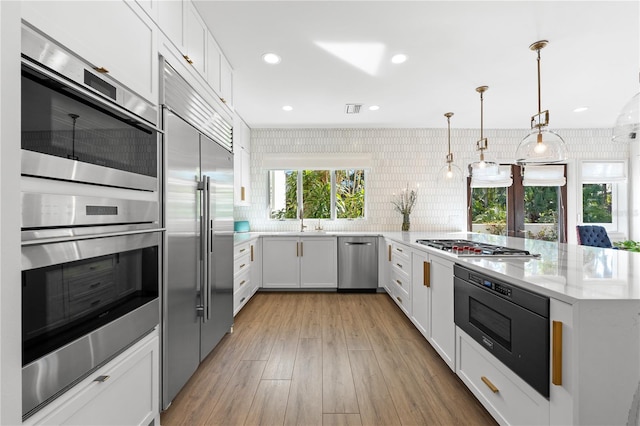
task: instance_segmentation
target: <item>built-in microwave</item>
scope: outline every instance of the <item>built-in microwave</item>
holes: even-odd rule
[[[22,175],[149,191],[158,191],[159,158],[157,120],[157,108],[65,49],[29,27],[23,26],[22,32],[21,137]]]

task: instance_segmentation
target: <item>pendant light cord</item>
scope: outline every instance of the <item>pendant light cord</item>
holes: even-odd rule
[[[540,63],[541,59],[540,50],[538,47],[537,52],[537,65],[538,87],[538,112],[540,115],[542,111],[541,106],[541,65]]]

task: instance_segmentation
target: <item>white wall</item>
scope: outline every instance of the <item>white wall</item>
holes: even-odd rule
[[[13,1],[0,1],[0,187],[0,425],[21,424],[21,319],[20,250],[20,206],[19,202],[20,142],[20,3]]]
[[[629,206],[630,216],[630,235],[629,239],[636,241],[640,241],[640,135],[637,135],[637,138],[634,142],[630,143],[630,157],[629,161],[630,167],[629,181],[630,183],[629,187],[630,201]]]
[[[299,221],[273,221],[267,219],[268,203],[268,174],[263,159],[270,154],[321,154],[338,156],[364,154],[370,155],[372,165],[367,181],[367,219],[352,221],[322,221],[325,230],[400,231],[402,216],[393,210],[391,202],[393,193],[397,193],[408,183],[413,187],[420,185],[417,204],[411,217],[411,229],[418,231],[466,230],[466,183],[443,185],[436,181],[437,172],[445,163],[446,147],[446,129],[252,129],[251,138],[251,207],[236,207],[236,220],[250,220],[252,231],[293,231],[298,229]],[[557,131],[567,142],[569,152],[568,207],[568,230],[574,229],[576,222],[576,199],[578,195],[578,184],[575,179],[576,159],[625,159],[629,157],[628,144],[615,144],[611,142],[611,129],[565,129]],[[519,142],[527,134],[527,130],[512,129],[508,130],[486,130],[485,135],[489,140],[488,159],[511,161]],[[466,165],[477,158],[475,143],[479,136],[479,129],[452,129],[451,137],[455,163],[466,172]],[[575,237],[573,232],[568,232],[570,238]]]

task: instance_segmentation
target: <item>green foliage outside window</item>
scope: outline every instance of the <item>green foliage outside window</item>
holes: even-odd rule
[[[506,199],[507,197],[507,190],[503,187],[498,188],[472,188],[472,223],[485,225],[488,233],[496,235],[506,235],[507,231],[506,227],[507,207]]]
[[[583,184],[583,223],[612,223],[612,184]]]
[[[327,219],[331,218],[331,176],[329,170],[303,170],[303,182],[302,193],[304,218],[321,219]]]
[[[338,170],[335,172],[336,180],[336,208],[337,218],[342,218],[351,219],[364,217],[364,207],[365,185],[364,170]]]

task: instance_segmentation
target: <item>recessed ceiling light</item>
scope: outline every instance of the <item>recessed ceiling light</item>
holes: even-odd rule
[[[293,110],[293,107],[289,105],[286,105],[282,107],[283,110],[288,112]]]
[[[407,60],[407,56],[404,54],[396,54],[391,58],[391,62],[395,64],[399,64],[403,63]]]
[[[381,108],[377,105],[370,105],[368,109],[372,111],[376,111],[380,109]]]
[[[583,107],[578,107],[573,110],[573,112],[580,113],[578,112],[583,112],[588,110],[588,107],[586,106],[581,106]]]
[[[274,53],[266,53],[262,55],[262,57],[263,61],[269,64],[277,64],[281,62],[281,60],[280,56]]]

